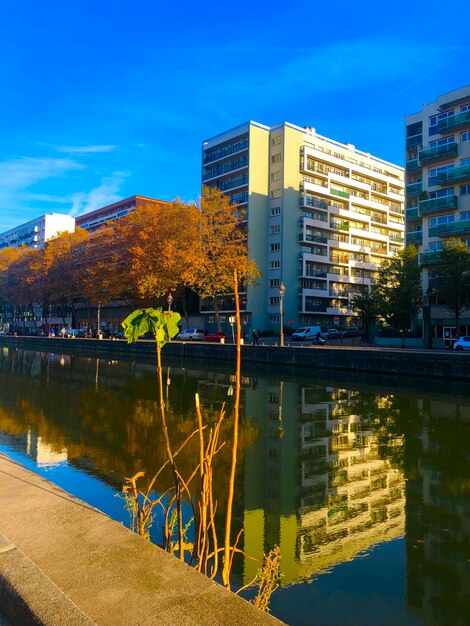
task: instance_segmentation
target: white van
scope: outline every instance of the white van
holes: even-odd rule
[[[306,341],[313,340],[319,333],[321,334],[321,326],[308,326],[299,328],[293,333],[291,337],[293,341]]]
[[[195,340],[203,340],[205,335],[204,330],[195,328],[189,328],[184,330],[183,330],[177,335],[177,339],[182,340],[190,341]]]

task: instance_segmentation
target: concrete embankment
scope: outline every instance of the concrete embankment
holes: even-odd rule
[[[242,350],[242,361],[246,363],[279,366],[293,366],[311,371],[316,369],[335,370],[343,370],[414,377],[437,378],[445,378],[455,380],[470,380],[470,353],[458,352],[447,350],[428,350],[389,348],[374,348],[358,346],[288,346],[281,348],[273,345],[259,346],[243,345]],[[124,354],[153,356],[155,352],[155,344],[151,341],[139,341],[130,345],[123,341],[26,337],[0,336],[0,345],[8,345],[20,348],[64,352],[92,353],[96,351],[105,351],[117,356]],[[221,360],[235,362],[235,346],[228,344],[224,345],[199,342],[186,342],[174,341],[164,346],[165,355],[209,361]]]
[[[12,626],[86,626],[94,624],[114,626],[185,626],[230,625],[247,626],[268,626],[282,623],[225,589],[93,508],[4,456],[0,454],[0,614],[4,615]]]

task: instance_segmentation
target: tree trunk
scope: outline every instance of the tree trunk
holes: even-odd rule
[[[215,319],[217,330],[218,332],[222,332],[221,324],[219,307],[219,303],[216,294],[214,297],[214,307]]]

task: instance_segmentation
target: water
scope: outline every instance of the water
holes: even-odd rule
[[[242,416],[234,527],[244,529],[242,548],[255,559],[277,544],[282,548],[282,587],[272,596],[272,613],[290,625],[379,625],[470,624],[470,385],[461,383],[412,381],[320,372],[264,371],[259,369],[244,372],[241,398]],[[127,477],[142,469],[151,477],[167,458],[155,411],[156,392],[154,363],[23,351],[3,347],[0,352],[0,450],[121,522],[129,523],[121,498],[115,497]],[[194,429],[194,393],[199,392],[205,416],[216,415],[224,401],[230,413],[234,379],[229,368],[165,360],[165,397],[170,417],[172,441],[181,443]],[[219,454],[215,490],[220,510],[224,510],[230,451],[226,445]],[[252,579],[259,565],[246,558],[235,565],[239,585]],[[185,476],[193,470],[195,446],[178,462]],[[170,475],[162,475],[161,491],[171,483]],[[229,437],[231,423],[228,417],[221,438]],[[158,542],[159,522],[151,531]]]

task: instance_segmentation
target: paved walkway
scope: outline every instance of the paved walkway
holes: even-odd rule
[[[281,623],[192,569],[90,506],[76,499],[56,486],[0,454],[0,611],[12,626],[25,626],[43,624],[49,626],[89,626],[93,624],[116,626],[209,626],[267,626]]]

